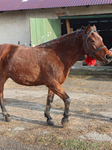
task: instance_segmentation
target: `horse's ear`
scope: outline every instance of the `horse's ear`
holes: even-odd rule
[[[96,31],[97,29],[95,25],[94,24],[93,27]]]
[[[85,31],[85,34],[89,33],[91,30],[91,25],[90,24],[86,27]]]

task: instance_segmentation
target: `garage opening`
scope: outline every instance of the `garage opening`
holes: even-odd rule
[[[71,30],[75,31],[76,30],[82,27],[83,26],[87,26],[88,24],[93,25],[95,25],[96,26],[99,33],[102,37],[105,45],[106,45],[108,49],[112,48],[112,18],[99,18],[95,19],[96,18],[92,19],[69,19],[70,26]],[[66,23],[66,19],[62,19],[61,22],[61,27],[62,35],[67,33]]]
[[[110,18],[94,18],[90,19],[92,18],[86,19],[69,19],[70,29],[72,31],[74,31],[81,28],[82,26],[86,26],[85,27],[89,24],[91,25],[95,25],[96,26],[99,33],[102,36],[104,44],[106,45],[108,49],[112,48],[112,17],[108,17]],[[62,19],[61,22],[61,27],[62,35],[67,33],[66,20],[67,19]],[[112,63],[111,64],[112,66]]]

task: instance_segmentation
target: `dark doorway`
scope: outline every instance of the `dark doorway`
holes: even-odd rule
[[[70,24],[70,28],[73,28],[73,32],[74,31],[82,27],[83,26],[87,26],[88,24],[93,25],[95,25],[96,26],[99,33],[102,37],[105,45],[106,45],[108,49],[112,48],[112,18],[95,18],[93,19],[69,19]],[[67,33],[66,24],[66,20],[64,19],[62,20],[61,21],[62,35]]]

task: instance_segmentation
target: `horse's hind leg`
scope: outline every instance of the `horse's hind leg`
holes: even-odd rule
[[[0,90],[0,103],[2,111],[3,117],[4,115],[7,122],[11,121],[11,117],[10,116],[7,112],[4,105],[3,100],[3,94]]]
[[[7,112],[3,102],[3,94],[4,84],[7,79],[8,78],[4,78],[0,76],[0,104],[2,111],[3,117],[4,115],[7,122],[11,121],[11,117],[10,116]]]
[[[50,115],[51,102],[52,103],[53,102],[54,94],[49,88],[48,92],[47,101],[46,108],[44,114],[47,119],[48,126],[49,125],[54,125],[54,124]]]

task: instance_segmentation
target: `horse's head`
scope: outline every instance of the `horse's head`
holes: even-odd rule
[[[85,29],[85,31],[83,33],[83,43],[84,49],[86,54],[93,58],[95,58],[101,61],[105,64],[106,64],[112,61],[112,52],[108,50],[106,46],[104,45],[102,37],[99,35],[96,29],[96,26],[92,26],[92,28],[89,24]]]

